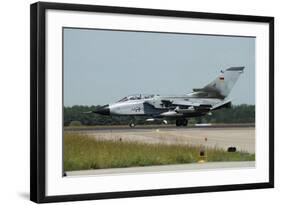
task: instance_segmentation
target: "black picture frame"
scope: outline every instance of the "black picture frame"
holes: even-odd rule
[[[148,196],[192,193],[251,189],[270,188],[274,188],[274,18],[272,17],[210,13],[150,9],[102,6],[75,4],[55,3],[39,2],[31,5],[30,10],[30,103],[30,193],[30,200],[39,203],[84,200],[91,200],[115,198]],[[130,191],[102,193],[79,194],[71,195],[46,196],[46,169],[45,161],[46,131],[45,123],[46,93],[45,94],[46,85],[45,76],[46,70],[45,66],[46,62],[45,56],[46,14],[47,9],[74,11],[96,12],[109,13],[117,13],[133,15],[143,15],[187,18],[208,19],[255,22],[269,23],[269,90],[269,160],[269,182],[230,185],[210,186],[186,188],[178,188]]]

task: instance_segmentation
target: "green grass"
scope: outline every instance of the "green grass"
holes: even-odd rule
[[[84,135],[72,134],[65,132],[64,137],[64,171],[83,170],[92,169],[115,168],[141,166],[164,165],[173,164],[192,163],[197,162],[201,159],[199,155],[200,147],[184,145],[149,144],[136,142],[114,141],[102,141],[91,138]],[[230,153],[218,148],[212,149],[206,149],[207,161],[251,161],[255,160],[255,155],[244,152],[240,152]]]

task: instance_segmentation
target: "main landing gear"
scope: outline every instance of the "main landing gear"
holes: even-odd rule
[[[187,126],[188,122],[188,120],[186,119],[177,119],[176,122],[176,126]]]

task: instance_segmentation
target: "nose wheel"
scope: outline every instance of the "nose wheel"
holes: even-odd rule
[[[135,127],[135,123],[132,122],[128,125],[132,128]]]
[[[177,119],[176,122],[176,126],[179,126],[177,127],[182,126],[187,126],[188,124],[188,120],[186,119]]]

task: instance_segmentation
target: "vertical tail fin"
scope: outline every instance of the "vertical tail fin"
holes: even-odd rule
[[[195,93],[197,91],[205,93],[208,93],[208,96],[220,98],[224,99],[224,98],[228,96],[234,85],[238,79],[241,73],[243,73],[244,67],[231,67],[223,71],[221,71],[220,75],[213,81],[201,89],[194,89]]]
[[[224,98],[227,97],[230,92],[238,79],[241,73],[243,73],[244,67],[233,67],[226,69],[227,70],[221,72],[221,73],[214,81],[207,85],[202,89],[206,90],[212,90],[219,94]]]

